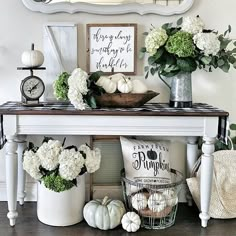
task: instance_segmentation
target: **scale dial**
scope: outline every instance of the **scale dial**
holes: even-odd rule
[[[26,101],[39,101],[39,98],[43,95],[45,88],[45,86],[43,82],[39,77],[35,76],[29,76],[24,79],[21,84],[21,92],[23,97],[25,97]]]

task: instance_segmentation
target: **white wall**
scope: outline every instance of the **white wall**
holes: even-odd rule
[[[31,43],[34,42],[37,48],[43,50],[43,40],[42,27],[44,23],[52,21],[70,21],[78,23],[78,30],[79,34],[78,47],[79,67],[86,70],[86,23],[138,23],[138,48],[144,45],[144,38],[141,33],[149,30],[151,24],[158,26],[166,22],[175,21],[180,16],[163,17],[165,16],[149,15],[141,16],[137,14],[133,14],[110,16],[105,16],[81,13],[71,15],[63,13],[49,15],[32,12],[25,8],[21,0],[11,0],[9,1],[2,1],[1,5],[0,26],[0,103],[10,100],[20,100],[19,86],[22,78],[28,74],[18,70],[17,72],[16,67],[21,65],[20,57],[22,52],[30,47]],[[228,74],[224,73],[218,70],[211,73],[207,73],[203,71],[198,71],[193,74],[193,98],[194,102],[205,102],[217,106],[230,112],[230,117],[232,122],[236,122],[236,112],[232,102],[236,100],[236,71],[231,70]],[[205,22],[207,27],[212,29],[216,29],[222,32],[227,28],[228,24],[232,24],[233,30],[231,36],[236,39],[236,17],[235,13],[236,5],[236,1],[232,0],[225,1],[213,0],[209,1],[199,0],[195,0],[194,7],[186,14],[200,15]],[[168,102],[168,90],[158,78],[149,78],[146,81],[149,87],[161,93],[155,101],[162,102]],[[180,169],[184,169],[184,159],[182,156],[184,148],[183,145],[176,145],[178,150],[175,157],[177,161],[172,164]],[[4,150],[0,150],[0,183],[5,183],[5,169]],[[137,59],[138,67],[137,75],[140,79],[144,77],[143,70],[144,66],[143,62]],[[184,139],[179,139],[178,142],[182,143]],[[179,160],[182,160],[181,165]]]

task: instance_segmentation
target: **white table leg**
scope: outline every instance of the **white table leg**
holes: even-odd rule
[[[16,212],[17,206],[17,171],[18,173],[17,166],[17,155],[16,151],[17,147],[17,143],[15,142],[16,136],[12,135],[8,135],[7,137],[6,135],[7,140],[6,147],[6,181],[7,189],[8,209],[9,211],[7,215],[10,221],[10,225],[13,226],[15,225],[16,219],[18,215],[17,210]]]
[[[26,136],[24,135],[18,135],[15,141],[18,143],[18,147],[17,151],[18,155],[18,194],[19,204],[22,205],[24,204],[24,199],[26,195],[25,190],[25,176],[26,178],[25,172],[23,168],[22,162],[23,160],[23,151],[25,150],[26,146]]]
[[[187,137],[187,164],[186,162],[187,168],[187,178],[191,177],[190,176],[194,165],[197,160],[198,156],[198,146],[197,141],[198,137]],[[192,198],[191,194],[189,190],[187,190],[186,198],[189,206],[192,206]]]
[[[213,153],[215,149],[214,145],[215,141],[215,138],[209,137],[203,137],[204,142],[202,146],[202,150],[203,154],[202,153],[201,168],[201,173],[200,188],[201,208],[201,212],[199,215],[201,222],[202,227],[207,227],[207,223],[210,218],[209,214],[209,210],[211,194],[212,179],[213,171]]]

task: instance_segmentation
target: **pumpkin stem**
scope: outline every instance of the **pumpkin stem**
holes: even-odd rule
[[[105,196],[102,202],[103,207],[105,205],[106,205],[109,199],[109,197],[107,196]]]
[[[34,44],[32,42],[31,46],[31,50],[34,50]]]

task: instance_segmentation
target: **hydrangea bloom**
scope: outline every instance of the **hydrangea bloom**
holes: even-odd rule
[[[67,180],[72,180],[76,178],[79,174],[81,171],[82,167],[83,167],[85,162],[83,156],[78,152],[74,150],[76,149],[64,149],[61,153],[59,157],[59,162],[60,164],[59,169],[59,173],[61,177]]]
[[[68,97],[71,102],[75,107],[76,109],[83,110],[87,107],[87,104],[84,102],[83,95],[85,95],[88,93],[88,89],[87,84],[88,75],[86,72],[79,68],[76,68],[72,73],[68,80],[69,89],[68,92]]]
[[[68,97],[69,98],[71,103],[73,104],[76,109],[80,110],[84,110],[87,106],[88,105],[84,102],[83,97],[83,96],[75,87],[71,86],[70,88],[69,86]]]
[[[166,32],[163,28],[159,28],[157,29],[153,29],[147,36],[145,40],[145,46],[147,51],[150,55],[154,55],[155,54],[157,49],[163,45],[164,45],[168,37]]]
[[[155,49],[155,45],[153,37],[154,32],[151,31],[146,37],[146,47],[142,47],[140,51],[140,56],[144,56],[145,52],[149,54],[148,61],[148,66],[145,66],[146,78],[151,74],[153,76],[157,73],[160,75],[167,77],[171,77],[184,72],[191,73],[198,69],[203,69],[211,72],[213,68],[220,68],[223,72],[228,72],[230,68],[235,67],[235,62],[236,58],[235,53],[235,48],[236,44],[233,43],[233,40],[228,37],[231,31],[231,26],[229,25],[227,30],[221,34],[215,33],[214,30],[204,28],[204,24],[200,17],[189,17],[180,18],[175,24],[171,23],[167,23],[162,26],[166,31],[168,37],[165,43],[157,50]],[[230,48],[227,47],[230,43]]]
[[[39,168],[41,164],[39,159],[37,155],[31,150],[29,151],[25,151],[24,153],[23,166],[24,170],[26,170],[33,179],[39,180],[42,176],[42,175]]]
[[[188,16],[183,18],[182,26],[181,30],[192,34],[196,34],[202,32],[204,27],[204,23],[201,19],[200,17],[194,17]]]
[[[69,87],[68,84],[68,79],[70,75],[66,72],[61,73],[58,77],[58,79],[54,81],[53,85],[54,95],[58,100],[66,100],[64,101],[68,100],[68,95],[67,97]]]
[[[91,151],[90,147],[88,145],[84,144],[79,147],[79,151],[81,151],[85,153],[86,154]]]
[[[37,152],[38,157],[39,157],[42,167],[48,170],[52,170],[56,169],[59,163],[58,160],[59,155],[62,149],[62,145],[60,141],[56,140],[49,140],[48,142],[44,142],[39,148]]]
[[[86,95],[88,91],[87,84],[88,74],[80,68],[76,68],[72,73],[70,77],[68,79],[68,84],[70,89],[71,87],[79,91],[81,94]]]
[[[195,47],[193,41],[192,36],[190,33],[182,31],[178,31],[178,32],[171,36],[169,38],[165,46],[166,50],[170,53],[176,54],[177,56],[182,57],[188,57],[193,56]]]
[[[94,150],[90,150],[92,151],[86,153],[85,165],[87,169],[88,174],[89,173],[92,173],[99,169],[100,167],[101,158],[101,154],[100,149],[96,148]]]
[[[208,56],[211,55],[217,55],[220,49],[220,42],[218,38],[217,34],[213,33],[199,33],[194,36],[194,38],[193,36],[194,42],[198,48],[204,52],[204,55]]]
[[[76,186],[77,181],[77,177],[87,172],[92,173],[99,169],[101,160],[101,154],[100,149],[96,148],[92,150],[85,144],[80,146],[80,150],[77,151],[77,148],[73,148],[73,146],[65,148],[63,148],[61,142],[57,140],[50,140],[47,142],[45,142],[38,148],[37,152],[32,151],[37,149],[34,145],[30,145],[31,150],[24,152],[24,156],[23,167],[32,177],[38,180],[40,179],[48,189],[58,192],[64,191],[70,189],[74,186]]]

